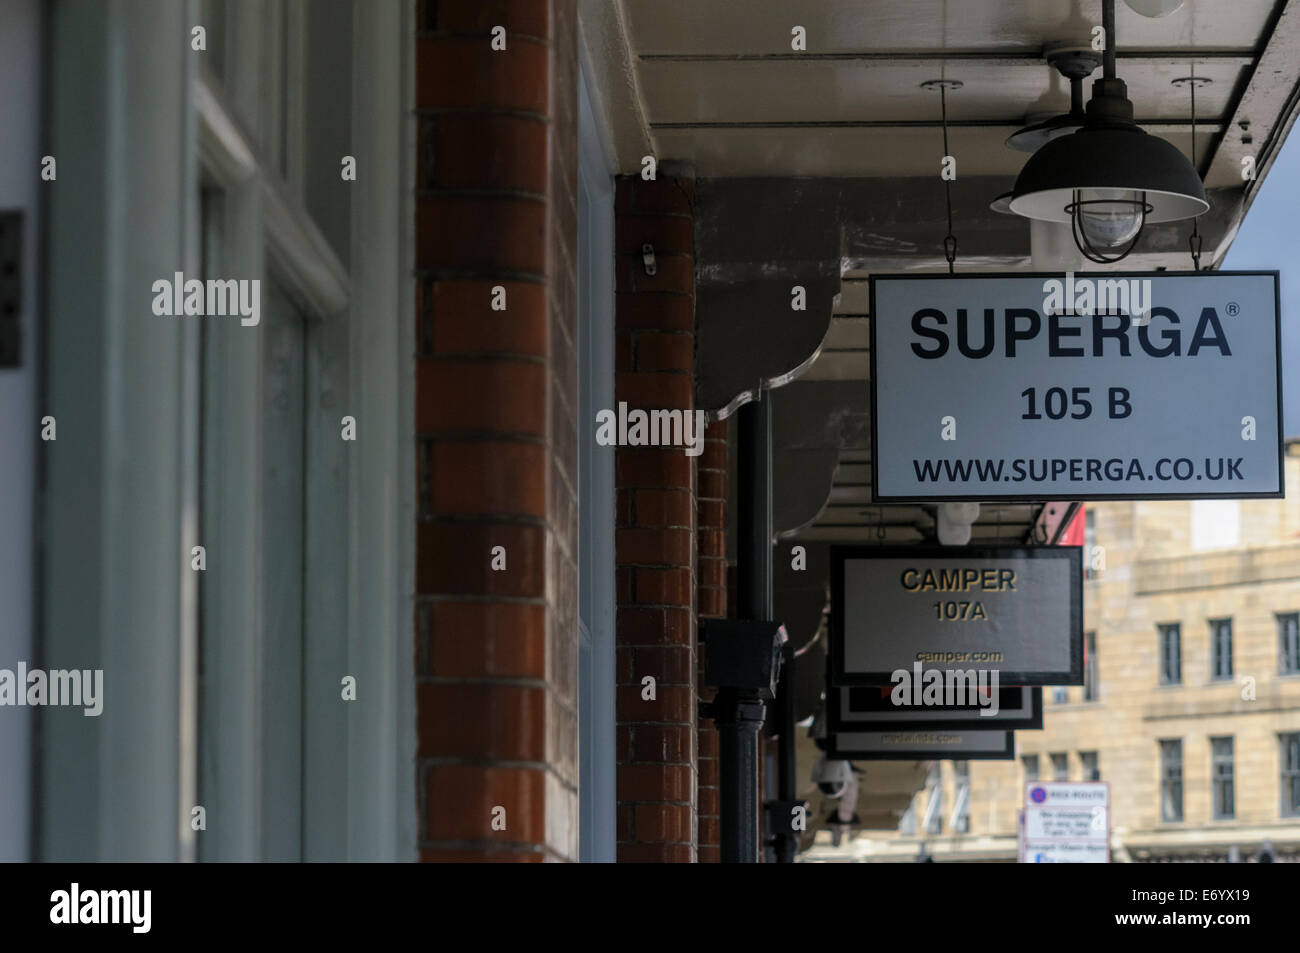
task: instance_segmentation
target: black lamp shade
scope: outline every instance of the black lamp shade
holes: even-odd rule
[[[1143,194],[1151,209],[1146,216],[1147,223],[1170,222],[1199,216],[1210,208],[1199,176],[1185,156],[1170,143],[1135,126],[1086,127],[1048,142],[1030,157],[1016,181],[1010,204],[1011,212],[1033,219],[1065,223],[1071,222],[1070,206],[1077,190],[1127,190]]]

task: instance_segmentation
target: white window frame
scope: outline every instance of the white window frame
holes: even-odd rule
[[[278,35],[276,6],[230,4],[225,88],[204,70],[187,44],[198,3],[158,2],[57,10],[52,20],[54,137],[73,185],[51,209],[50,406],[59,416],[61,439],[46,484],[49,553],[45,569],[43,647],[55,665],[105,668],[105,714],[82,724],[54,710],[43,722],[41,859],[193,860],[202,835],[205,858],[252,860],[259,856],[261,742],[259,666],[262,594],[257,563],[264,517],[256,487],[260,472],[261,337],[253,328],[211,337],[206,366],[223,401],[200,431],[200,324],[140,314],[141,289],[176,270],[198,274],[198,170],[225,190],[223,269],[241,278],[261,278],[266,259],[307,316],[338,345],[344,405],[308,411],[308,442],[337,434],[344,413],[358,421],[358,444],[342,476],[307,467],[308,500],[332,492],[347,499],[333,539],[346,549],[329,555],[347,590],[335,671],[306,671],[307,681],[356,677],[358,698],[341,721],[344,748],[305,764],[304,790],[321,794],[324,843],[303,842],[309,859],[410,860],[416,859],[413,595],[414,581],[413,72],[414,3],[408,0],[353,5],[353,103],[351,134],[360,171],[352,186],[350,275],[298,202],[303,129],[286,129],[288,182],[275,175],[247,128],[277,128],[278,116],[262,122],[263,70],[277,62],[262,43]],[[188,565],[189,547],[201,543],[208,549],[209,570],[203,579],[207,644],[222,639],[207,675],[222,726],[220,746],[203,747],[198,736],[198,581]],[[218,779],[206,834],[190,830],[201,754],[205,777]],[[302,72],[303,0],[286,0],[291,74]],[[211,495],[199,541],[199,433]],[[246,557],[214,572],[213,550]],[[97,163],[92,175],[66,156]]]

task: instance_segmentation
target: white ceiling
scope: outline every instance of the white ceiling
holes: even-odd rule
[[[1028,120],[1069,111],[1069,84],[1041,58],[1046,46],[1086,45],[1101,16],[1100,0],[827,0],[801,4],[769,0],[622,0],[623,28],[646,123],[657,155],[693,161],[699,175],[917,176],[934,174],[943,153],[939,95],[919,85],[935,77],[961,80],[963,88],[948,95],[949,152],[958,158],[958,175],[1015,175],[1027,156],[1004,146],[1005,138]],[[1223,131],[1269,37],[1277,0],[1189,0],[1179,12],[1157,21],[1139,16],[1120,2],[1117,13],[1118,75],[1128,83],[1137,118],[1190,154],[1190,104],[1186,90],[1172,87],[1171,80],[1195,72],[1214,81],[1198,93],[1197,114],[1203,127],[1197,150],[1205,157],[1210,135]],[[807,30],[807,52],[791,51],[791,29],[798,24]]]
[[[1101,0],[1001,0],[992,4],[977,0],[814,0],[797,3],[780,0],[623,0],[634,46],[638,54],[790,52],[791,27],[799,24],[807,29],[809,51],[906,50],[997,50],[1086,37],[1092,25],[1101,23]],[[1121,2],[1117,4],[1117,30],[1122,48],[1169,50],[1195,45],[1211,48],[1251,48],[1259,43],[1264,22],[1274,7],[1274,0],[1189,0],[1180,11],[1161,19],[1140,17]]]

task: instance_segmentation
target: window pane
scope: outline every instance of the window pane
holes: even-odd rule
[[[1231,737],[1211,738],[1212,764],[1213,805],[1215,818],[1231,818],[1234,814],[1233,740]]]
[[[1024,772],[1025,782],[1038,780],[1039,776],[1039,755],[1024,755],[1021,759],[1022,765]]]
[[[1090,752],[1080,752],[1079,755],[1082,769],[1083,781],[1096,781],[1100,780],[1100,775],[1097,752],[1094,751]]]
[[[1182,791],[1182,740],[1163,740],[1159,741],[1161,761],[1161,820],[1173,822],[1181,821],[1183,816]]]
[[[1281,814],[1288,817],[1300,816],[1300,732],[1279,734],[1280,751],[1282,799]]]
[[[1277,615],[1279,642],[1279,673],[1284,674],[1293,674],[1300,673],[1300,613],[1287,613]]]
[[[1181,632],[1179,623],[1158,625],[1160,648],[1160,684],[1181,684]]]
[[[1066,753],[1052,753],[1050,757],[1052,765],[1053,775],[1053,780],[1061,781],[1068,780],[1068,757]]]
[[[1222,680],[1231,679],[1233,674],[1232,651],[1232,620],[1228,619],[1210,620],[1211,644],[1211,677],[1215,680]]]

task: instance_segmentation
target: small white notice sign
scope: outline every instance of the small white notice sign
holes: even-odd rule
[[[1109,784],[1105,782],[1062,782],[1032,781],[1026,783],[1019,860],[1026,863],[1108,863],[1110,826]]]

